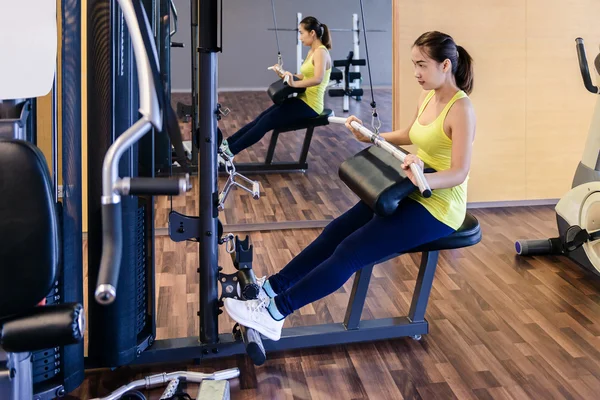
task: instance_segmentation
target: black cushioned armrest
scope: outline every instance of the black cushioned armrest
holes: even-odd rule
[[[82,339],[84,331],[84,313],[81,304],[61,304],[34,308],[26,314],[21,315],[5,323],[0,329],[0,344],[6,352],[28,352],[77,343]]]
[[[401,200],[418,188],[407,178],[400,161],[387,152],[375,146],[370,146],[343,162],[339,169],[339,175],[342,181],[363,201],[377,214],[381,216],[388,216],[394,213]],[[425,172],[435,171],[426,165]],[[403,149],[398,149],[407,154]]]
[[[274,104],[280,104],[284,102],[289,96],[295,93],[301,93],[305,92],[306,88],[299,88],[290,86],[285,83],[283,79],[279,79],[271,84],[267,90],[267,92]],[[294,76],[294,81],[300,80]]]

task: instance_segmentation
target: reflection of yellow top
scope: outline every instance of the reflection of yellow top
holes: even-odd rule
[[[463,90],[457,92],[445,107],[439,116],[431,123],[427,125],[420,125],[419,118],[436,91],[431,90],[419,110],[418,116],[409,132],[409,136],[412,143],[418,146],[417,156],[426,164],[437,171],[447,170],[451,167],[452,141],[446,134],[443,128],[445,119],[452,105],[458,100],[468,96]],[[466,215],[467,191],[468,176],[464,182],[457,186],[451,188],[433,189],[431,197],[425,198],[418,192],[412,193],[409,197],[423,205],[435,218],[454,229],[460,228]]]
[[[303,101],[319,114],[324,110],[324,98],[325,92],[330,80],[331,68],[328,68],[325,72],[322,82],[316,86],[307,87],[304,93],[300,93],[297,97]],[[314,77],[314,66],[312,62],[313,57],[312,55],[305,60],[300,69],[300,72],[304,77],[306,79]],[[319,48],[327,49],[323,44]]]

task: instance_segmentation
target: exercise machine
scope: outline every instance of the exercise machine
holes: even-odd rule
[[[171,178],[139,177],[131,170],[120,173],[121,160],[153,128],[160,131],[164,128],[172,139],[181,143],[180,132],[171,132],[179,127],[169,121],[174,112],[167,100],[166,88],[160,74],[159,63],[150,25],[144,6],[140,0],[118,0],[120,17],[124,18],[129,34],[129,39],[134,53],[128,67],[136,66],[139,100],[139,116],[136,115],[133,122],[124,123],[125,129],[108,148],[102,162],[101,178],[102,184],[101,208],[102,224],[102,241],[99,265],[94,263],[98,259],[90,257],[89,278],[94,313],[90,313],[92,322],[104,319],[109,326],[90,325],[90,361],[110,366],[127,365],[131,359],[140,355],[142,346],[151,346],[155,333],[154,320],[145,315],[148,304],[149,292],[153,291],[154,282],[151,278],[152,289],[145,287],[144,277],[149,277],[143,268],[145,256],[141,256],[134,246],[133,253],[130,248],[132,239],[134,244],[145,240],[145,231],[140,235],[139,226],[143,226],[144,202],[135,197],[162,195],[179,195],[191,190],[189,175]],[[210,374],[183,371],[167,374],[157,374],[121,387],[102,399],[118,399],[123,395],[139,388],[149,388],[167,384],[166,394],[174,394],[180,380],[202,383],[197,399],[205,398],[203,392],[204,382],[208,380],[226,380],[239,377],[239,370],[235,368]],[[227,381],[215,388],[220,390],[220,398],[229,398],[229,387]],[[97,335],[99,331],[106,328],[118,331],[109,338]],[[117,319],[128,311],[136,313],[135,318]],[[131,232],[126,232],[132,217],[137,224]],[[99,355],[103,350],[97,346],[100,341],[106,354]],[[91,250],[94,238],[89,237]],[[134,203],[124,203],[127,198]],[[130,253],[136,256],[132,262]],[[131,348],[137,349],[132,355]],[[120,348],[128,350],[121,353]]]
[[[600,97],[594,112],[582,158],[577,168],[570,191],[560,199],[555,208],[559,236],[554,238],[534,240],[519,240],[515,242],[516,253],[522,256],[547,255],[563,255],[568,257],[584,268],[600,276],[600,231],[600,214],[598,208],[600,204]],[[576,38],[576,46],[580,70],[586,89],[596,95],[600,95],[600,89],[594,85],[591,78],[583,38]],[[600,53],[594,60],[596,81],[600,83]]]
[[[0,398],[9,400],[50,399],[61,397],[78,387],[84,379],[83,333],[84,329],[81,212],[81,145],[80,78],[81,58],[80,3],[76,0],[64,0],[58,3],[39,0],[25,0],[17,2],[1,2],[0,15],[7,16],[0,30],[4,39],[0,44],[3,61],[0,65],[0,179],[4,194],[0,200],[0,299]],[[37,97],[49,94],[52,102],[50,131],[44,135],[52,140],[50,152],[44,156],[37,147]],[[56,67],[58,38],[57,18],[62,18],[60,37],[62,42],[60,56],[62,67],[59,74]],[[66,194],[59,199],[59,180]],[[62,81],[61,90],[57,90],[57,80]],[[63,128],[58,130],[59,117]],[[25,28],[27,39],[22,41]],[[59,164],[63,173],[59,177]]]

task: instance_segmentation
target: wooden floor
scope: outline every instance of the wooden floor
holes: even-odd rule
[[[357,198],[338,178],[338,166],[346,159],[363,149],[365,145],[357,141],[347,129],[340,125],[329,125],[315,128],[308,160],[309,168],[306,173],[270,174],[248,174],[249,179],[258,181],[261,187],[261,199],[253,200],[251,195],[239,189],[233,190],[226,203],[226,208],[220,218],[224,224],[266,223],[273,222],[331,220],[355,203]],[[272,104],[266,92],[226,92],[219,95],[219,103],[231,109],[231,113],[220,121],[219,125],[225,137],[229,137]],[[171,198],[167,197],[158,198],[156,210],[156,227],[166,227],[172,200],[174,210],[187,215],[198,215],[197,194],[197,179],[192,179],[194,190],[184,196]],[[304,131],[281,133],[276,150],[274,161],[289,161],[298,159],[304,137]],[[371,115],[370,98],[364,97],[361,102],[351,100],[349,113],[344,113],[342,109],[342,98],[326,98],[326,106],[334,111],[337,116],[358,115],[366,126],[371,126]],[[381,132],[391,130],[391,90],[377,89],[375,94],[382,125]],[[271,136],[269,132],[260,142],[236,156],[235,162],[262,162],[265,157]],[[172,101],[191,104],[191,97],[175,93]],[[189,124],[182,124],[184,134],[189,141]],[[226,178],[220,176],[218,188],[223,189]]]
[[[519,238],[541,238],[556,235],[555,218],[552,207],[521,207],[517,208],[471,210],[482,226],[484,240],[476,246],[441,253],[426,317],[430,323],[430,333],[419,342],[406,338],[379,342],[292,351],[270,354],[265,365],[256,368],[243,356],[208,362],[198,366],[187,363],[120,369],[116,371],[88,371],[86,381],[71,396],[84,399],[106,394],[131,380],[155,373],[188,369],[208,372],[234,367],[241,368],[241,377],[231,381],[233,399],[600,399],[600,278],[585,272],[568,260],[554,257],[518,258],[514,252],[514,241]],[[276,174],[251,176],[261,182],[262,196],[257,202],[240,190],[234,190],[221,219],[226,224],[296,221],[330,220],[348,209],[357,199],[337,178],[337,168],[342,161],[363,147],[340,127],[328,126],[316,129],[309,158],[310,167],[306,174]],[[163,236],[156,238],[157,333],[158,339],[198,335],[198,243],[175,243]],[[362,319],[386,318],[407,314],[418,270],[418,255],[405,255],[375,268]],[[254,268],[257,276],[273,273],[283,267],[319,234],[320,229],[250,232],[254,253]],[[343,321],[352,282],[351,278],[344,286],[331,295],[301,309],[286,320],[285,327]],[[225,93],[219,100],[233,112],[220,123],[225,135],[229,136],[269,105],[265,93]],[[299,134],[286,133],[277,152],[279,159],[290,159],[299,149],[302,138]],[[385,131],[391,127],[391,91],[376,91]],[[174,209],[190,215],[198,215],[195,190],[185,198],[173,198]],[[257,161],[265,157],[268,135],[260,143],[235,158],[240,161]],[[160,198],[157,207],[157,227],[165,227],[170,206],[169,198]],[[365,97],[361,103],[351,102],[352,111],[370,125],[369,100]],[[229,273],[234,270],[225,251],[221,248],[219,254],[220,264]],[[232,323],[225,312],[220,318],[220,332],[230,332]],[[328,99],[328,106],[341,115],[341,99]],[[151,399],[158,399],[163,389],[157,389],[144,393]],[[195,398],[198,385],[189,385],[188,392]]]
[[[524,207],[500,209],[471,210],[482,226],[484,240],[475,246],[441,253],[426,317],[430,323],[430,333],[419,342],[406,338],[370,343],[283,352],[269,355],[268,363],[260,367],[252,366],[245,357],[233,357],[200,365],[182,364],[90,372],[84,384],[71,395],[82,397],[102,395],[129,381],[153,373],[186,369],[205,371],[240,367],[242,376],[231,381],[233,399],[597,399],[600,389],[600,278],[585,272],[566,259],[553,257],[519,258],[514,254],[513,241],[523,237],[545,237],[556,234],[552,207]],[[197,244],[175,244],[163,236],[157,239],[158,301],[158,338],[197,335]],[[417,257],[406,255],[375,268],[363,314],[364,319],[392,317],[406,314],[417,274]],[[258,276],[280,269],[318,234],[319,230],[252,232],[251,237],[255,250],[255,269]],[[342,321],[351,281],[335,293],[301,310],[287,319],[284,326],[289,326]],[[231,324],[225,314],[220,317],[221,332],[229,331]],[[150,399],[159,399],[162,389],[146,392]],[[198,385],[190,385],[188,391],[194,398]],[[223,262],[226,272],[231,270],[231,263]],[[221,249],[220,259],[227,260]]]

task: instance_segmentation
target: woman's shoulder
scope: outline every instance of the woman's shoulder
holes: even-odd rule
[[[448,112],[449,122],[457,122],[460,120],[467,120],[467,121],[475,119],[475,112],[473,104],[471,100],[468,95],[464,94],[455,100]]]

